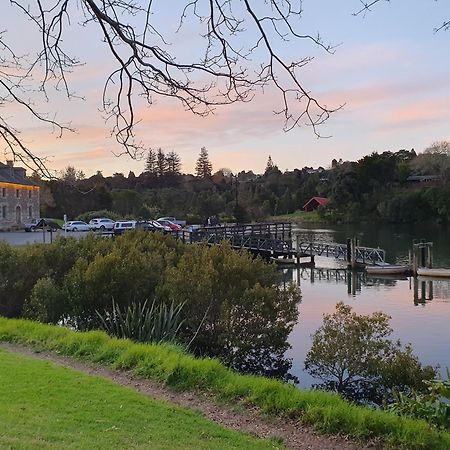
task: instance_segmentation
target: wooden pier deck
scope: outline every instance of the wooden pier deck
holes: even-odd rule
[[[223,241],[228,241],[234,249],[244,249],[268,259],[272,257],[276,258],[280,257],[291,258],[297,256],[297,251],[294,249],[292,239],[292,224],[288,222],[272,222],[270,223],[262,223],[235,225],[213,226],[202,227],[194,231],[190,231],[181,230],[173,233],[175,237],[180,239],[187,243],[203,242],[210,245],[216,245]]]
[[[352,245],[348,242],[344,244],[309,241],[302,241],[298,235],[294,246],[292,231],[292,222],[271,222],[269,223],[262,223],[235,225],[205,226],[193,231],[182,230],[173,232],[173,235],[187,243],[204,242],[210,245],[215,245],[223,241],[228,241],[234,249],[244,249],[268,259],[294,260],[298,265],[303,257],[310,257],[310,264],[314,264],[314,256],[320,256],[331,257],[346,261],[352,261],[361,264],[385,264],[385,250]],[[351,252],[355,253],[351,259]]]

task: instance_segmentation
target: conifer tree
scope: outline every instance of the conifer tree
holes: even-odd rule
[[[210,178],[212,174],[212,165],[210,161],[209,160],[208,152],[206,148],[202,146],[199,157],[196,164],[196,175],[201,178]]]
[[[157,174],[157,163],[156,152],[152,149],[151,148],[148,152],[147,158],[146,159],[145,172],[155,175]]]
[[[181,173],[181,160],[179,156],[176,152],[172,151],[167,154],[166,159],[166,170],[169,175],[180,175]]]
[[[166,175],[167,169],[167,165],[166,158],[164,152],[160,147],[157,152],[156,159],[157,175],[160,177]]]

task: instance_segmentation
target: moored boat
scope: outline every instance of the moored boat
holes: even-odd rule
[[[385,264],[387,265],[382,265],[368,266],[365,268],[366,272],[370,275],[386,275],[405,274],[410,272],[411,268],[407,265],[395,265]]]
[[[434,277],[441,278],[450,278],[450,269],[446,268],[418,268],[416,273],[420,276]]]

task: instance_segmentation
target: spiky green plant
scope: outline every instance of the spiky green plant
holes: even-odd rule
[[[143,302],[134,303],[123,309],[112,299],[112,309],[105,309],[103,313],[96,311],[100,320],[101,328],[111,335],[120,338],[128,338],[138,342],[151,342],[174,341],[179,330],[183,322],[181,318],[181,312],[185,303],[175,304],[173,301],[169,306],[164,303],[156,304],[154,300],[150,305],[147,300]]]

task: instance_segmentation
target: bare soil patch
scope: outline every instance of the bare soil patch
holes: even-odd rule
[[[290,449],[313,450],[360,450],[374,447],[374,445],[357,443],[342,436],[324,436],[319,434],[312,428],[292,420],[270,418],[263,415],[257,408],[241,407],[232,408],[226,405],[218,405],[211,396],[204,393],[192,392],[180,392],[172,390],[155,381],[138,377],[129,372],[114,370],[104,366],[86,363],[69,357],[65,357],[49,352],[38,352],[29,347],[6,343],[0,343],[0,347],[12,351],[36,358],[50,361],[59,365],[92,375],[99,376],[135,390],[154,399],[163,400],[184,407],[196,410],[209,419],[227,428],[238,430],[252,434],[261,438],[281,438],[285,446]]]

